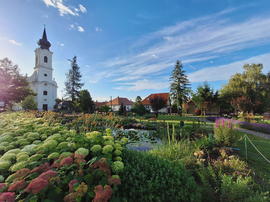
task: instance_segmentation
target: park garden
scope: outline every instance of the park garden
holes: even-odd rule
[[[225,120],[217,121],[213,124],[204,124],[190,117],[168,116],[159,116],[159,120],[132,117],[124,118],[111,113],[102,113],[65,115],[60,113],[30,111],[32,112],[6,112],[0,114],[0,176],[0,201],[37,201],[44,201],[48,202],[57,201],[212,201],[269,201],[269,169],[268,162],[263,159],[248,145],[248,156],[246,156],[243,138],[245,134],[234,129],[234,124]],[[251,135],[247,135],[265,155],[269,155],[270,141]],[[141,142],[147,142],[149,147],[146,151],[140,151]],[[124,129],[132,125],[140,126],[141,130]]]

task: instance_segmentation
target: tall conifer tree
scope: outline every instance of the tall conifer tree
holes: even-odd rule
[[[173,101],[176,102],[178,110],[178,114],[179,112],[179,106],[182,106],[182,103],[187,100],[189,91],[190,91],[190,87],[188,87],[190,84],[189,80],[188,80],[184,70],[183,69],[183,64],[178,59],[173,70],[170,79],[169,77],[170,85],[170,95]]]
[[[82,76],[80,72],[80,68],[77,64],[76,56],[74,56],[72,60],[68,60],[71,62],[71,70],[70,68],[67,74],[66,72],[66,76],[67,80],[65,83],[65,85],[66,95],[72,99],[72,101],[76,101],[74,100],[80,97],[80,90],[84,84],[85,83],[80,83],[81,79]]]

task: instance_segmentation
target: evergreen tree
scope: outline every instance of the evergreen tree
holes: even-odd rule
[[[27,80],[27,76],[22,76],[19,69],[17,65],[13,65],[11,61],[7,58],[2,59],[4,60],[0,60],[0,101],[4,101],[7,106],[8,104],[11,109],[12,107],[12,103],[15,102],[20,102],[25,99],[28,95],[36,95],[36,93],[32,91]]]
[[[67,82],[66,80],[65,85],[66,94],[72,101],[76,101],[74,100],[80,97],[80,90],[84,84],[85,83],[80,83],[81,79],[82,76],[80,72],[80,68],[77,64],[77,60],[75,55],[72,60],[68,60],[71,62],[71,69],[69,69],[68,73],[66,73]]]
[[[170,79],[169,77],[170,85],[170,95],[173,101],[176,102],[178,110],[178,115],[179,113],[179,106],[181,106],[183,102],[187,101],[188,95],[190,91],[190,87],[188,87],[190,84],[189,80],[187,79],[187,75],[185,75],[185,71],[183,70],[183,66],[181,62],[178,59],[173,70]]]
[[[92,99],[88,90],[82,90],[80,93],[80,103],[81,107],[83,110],[83,111],[87,112],[91,112],[93,111],[94,103],[92,100]]]
[[[124,106],[122,102],[118,111],[119,116],[120,115],[123,115],[124,113]]]

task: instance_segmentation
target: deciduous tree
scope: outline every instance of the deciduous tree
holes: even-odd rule
[[[156,95],[152,98],[150,98],[150,103],[151,107],[155,113],[156,115],[156,119],[158,116],[158,111],[163,108],[167,106],[167,99],[166,99],[161,96],[158,96]]]
[[[29,95],[25,98],[26,99],[22,101],[22,108],[25,110],[36,110],[38,105],[38,104],[35,100],[34,96],[30,95]]]
[[[20,102],[25,99],[28,95],[36,95],[36,93],[32,91],[27,80],[27,76],[22,76],[19,69],[17,65],[13,65],[11,61],[7,58],[2,59],[4,60],[0,60],[0,101],[4,101],[6,105],[8,105],[11,109],[12,107],[12,103],[15,102],[15,103]]]
[[[89,92],[89,91],[84,89],[84,91],[83,89],[80,93],[80,97],[79,100],[81,107],[82,108],[84,112],[88,112],[89,113],[93,111],[94,103]]]

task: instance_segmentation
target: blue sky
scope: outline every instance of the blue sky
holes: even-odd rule
[[[64,93],[65,74],[70,67],[69,59],[76,55],[78,64],[83,75],[82,80],[85,84],[83,88],[88,90],[94,100],[102,101],[119,96],[134,100],[138,95],[144,98],[153,93],[169,92],[169,78],[177,60],[182,61],[193,91],[200,84],[206,81],[216,90],[220,89],[222,84],[226,84],[231,76],[238,72],[242,73],[244,63],[263,63],[263,73],[270,72],[270,0],[218,0],[151,0],[139,0],[133,1],[119,0],[9,0],[1,2],[0,13],[0,59],[7,57],[20,67],[21,73],[31,75],[33,71],[35,59],[34,50],[38,47],[37,42],[42,36],[45,23],[46,25],[47,37],[52,45],[50,49],[53,53],[53,76],[58,84],[58,98],[62,97]]]

